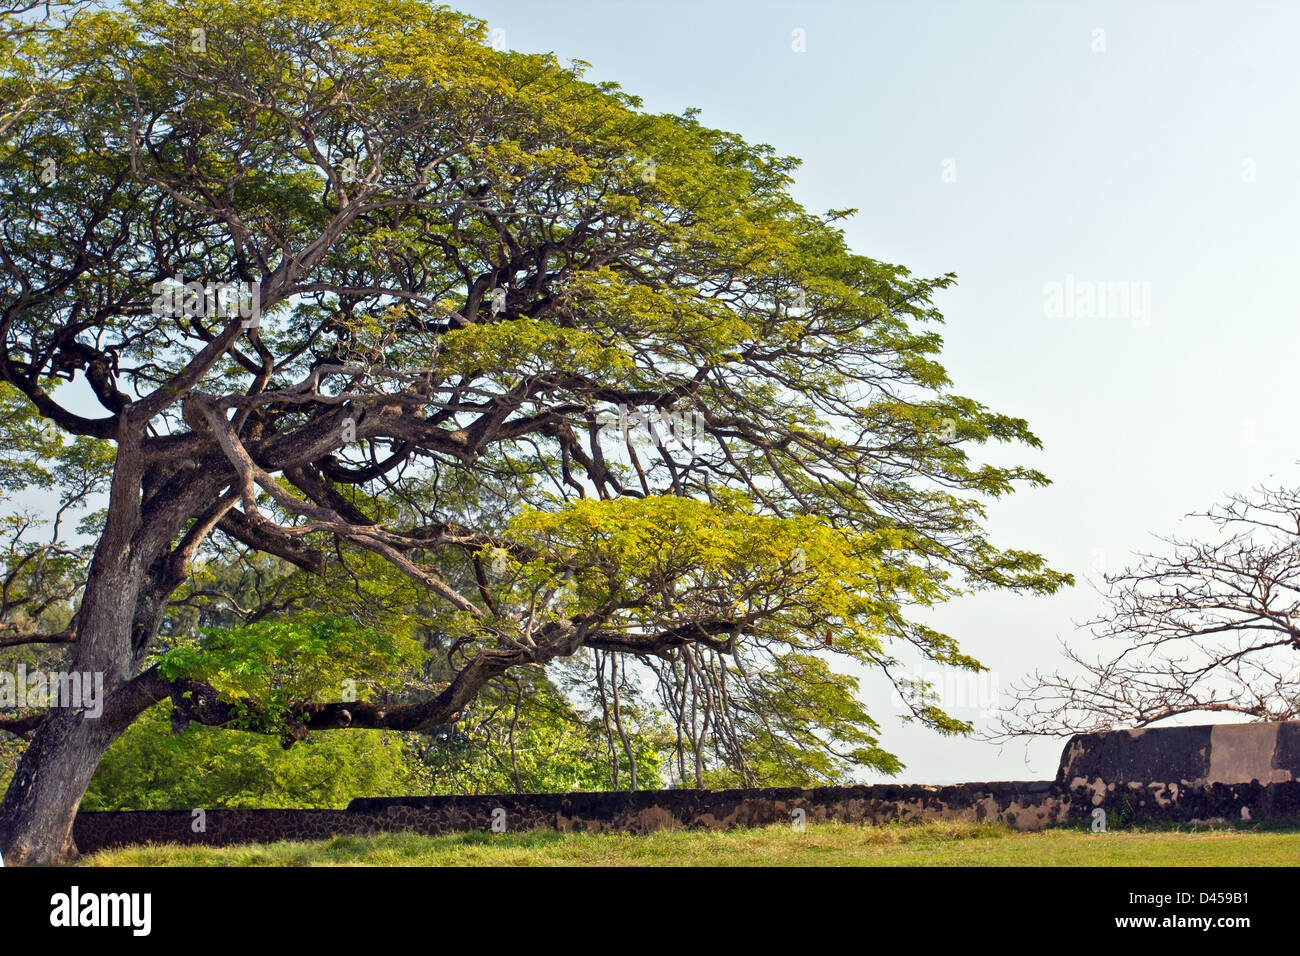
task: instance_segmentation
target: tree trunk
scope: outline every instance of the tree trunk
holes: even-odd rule
[[[83,796],[104,753],[126,727],[110,725],[106,720],[89,718],[80,711],[56,708],[38,728],[21,758],[12,781],[0,806],[0,843],[6,864],[38,865],[63,863],[75,857],[76,849],[72,834],[72,826]]]
[[[69,670],[102,680],[101,711],[92,717],[78,708],[56,706],[33,734],[0,806],[0,848],[7,863],[46,864],[65,862],[77,854],[71,831],[81,800],[105,751],[138,715],[108,706],[113,694],[129,679],[133,659],[131,641],[133,624],[144,581],[141,557],[132,554],[132,539],[140,527],[139,461],[119,449],[110,495],[109,512],[93,558],[77,614],[77,634]]]
[[[103,679],[98,708],[90,714],[77,707],[55,706],[36,730],[22,757],[0,807],[0,848],[7,863],[46,864],[65,862],[77,855],[71,829],[86,789],[107,749],[155,699],[122,694],[135,661],[131,645],[132,626],[141,593],[138,577],[106,563],[91,572],[78,613],[79,627],[70,671]],[[145,624],[156,628],[160,613]]]

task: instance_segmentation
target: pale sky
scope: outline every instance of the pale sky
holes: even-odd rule
[[[655,112],[700,107],[702,121],[803,159],[794,194],[811,210],[858,207],[845,229],[854,251],[928,275],[956,272],[960,283],[936,300],[947,319],[944,360],[958,392],[1028,421],[1046,448],[996,454],[1046,471],[1054,485],[1014,495],[992,506],[988,524],[996,544],[1037,550],[1081,580],[1071,591],[1044,600],[988,594],[949,605],[937,619],[993,671],[949,686],[973,706],[952,712],[979,721],[979,698],[1059,662],[1058,640],[1087,641],[1075,626],[1103,607],[1087,581],[1100,567],[1116,571],[1158,534],[1177,533],[1182,515],[1211,506],[1225,493],[1300,480],[1294,421],[1300,390],[1294,369],[1300,312],[1292,285],[1300,248],[1300,3],[725,2],[466,0],[451,4],[503,31],[508,48],[588,61],[592,80],[615,80]],[[908,765],[898,781],[936,782],[1047,778],[1054,775],[1061,741],[1003,748],[900,726],[883,689],[873,683],[867,699],[886,727],[882,742]],[[1052,306],[1051,283],[1077,294],[1088,282],[1134,293],[1121,316],[1064,314]]]

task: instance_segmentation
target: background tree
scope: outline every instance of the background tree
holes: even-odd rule
[[[908,653],[961,668],[981,666],[912,612],[979,587],[1051,592],[1067,580],[1033,554],[994,547],[981,528],[983,498],[1046,479],[1031,469],[973,464],[966,447],[990,440],[1038,445],[1025,423],[954,394],[940,364],[933,295],[953,277],[923,280],[847,250],[837,217],[807,214],[788,194],[793,161],[682,116],[644,114],[635,98],[547,57],[492,50],[482,23],[412,0],[131,1],[28,39],[1,81],[7,101],[31,87],[36,98],[0,139],[0,377],[65,433],[114,443],[114,468],[104,519],[79,602],[70,666],[104,675],[108,695],[102,718],[55,709],[34,730],[0,808],[0,846],[12,862],[52,861],[71,853],[71,819],[101,757],[141,712],[169,698],[178,725],[252,726],[296,740],[310,729],[419,729],[448,724],[492,681],[517,669],[552,667],[585,649],[605,655],[608,692],[630,686],[633,664],[676,715],[678,764],[702,784],[710,755],[747,780],[746,742],[770,735],[822,750],[828,773],[855,766],[896,770],[848,676],[810,659],[823,652],[893,676]],[[428,593],[427,626],[446,636],[450,682],[421,700],[390,704],[329,696],[280,706],[221,692],[197,655],[177,670],[154,656],[168,606],[205,540],[216,533],[320,575],[329,553],[377,555]],[[789,686],[817,696],[823,717],[772,710]],[[945,733],[969,727],[930,707],[914,716]],[[77,402],[49,389],[50,379],[75,383]],[[623,421],[659,436],[639,448]],[[226,300],[233,282],[243,315]]]
[[[1231,713],[1274,722],[1300,716],[1300,502],[1297,491],[1258,489],[1251,495],[1236,495],[1206,513],[1190,516],[1205,520],[1214,532],[1214,540],[1163,536],[1169,553],[1142,555],[1136,565],[1107,578],[1109,608],[1088,626],[1106,649],[1093,658],[1076,648],[1064,648],[1071,669],[1046,675],[1038,674],[1017,692],[1018,705],[1000,728],[1000,736],[1058,735],[1141,726],[1191,713]]]

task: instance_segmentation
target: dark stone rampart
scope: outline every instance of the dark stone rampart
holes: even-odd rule
[[[1300,723],[1225,725],[1079,735],[1068,743],[1055,781],[972,783],[944,786],[889,784],[838,787],[445,796],[355,799],[346,810],[234,809],[79,813],[73,835],[80,852],[141,843],[228,845],[240,843],[327,839],[332,836],[397,831],[439,834],[473,831],[548,829],[564,831],[643,833],[660,829],[707,829],[832,821],[869,824],[942,820],[999,823],[1021,830],[1090,822],[1095,807],[1104,807],[1112,824],[1193,823],[1300,819]]]
[[[1300,721],[1287,722],[1207,725],[1131,730],[1075,735],[1064,748],[1056,782],[1071,789],[1093,785],[1098,780],[1106,784],[1147,783],[1178,783],[1185,786],[1250,783],[1270,784],[1300,779]]]

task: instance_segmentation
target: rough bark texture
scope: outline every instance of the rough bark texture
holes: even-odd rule
[[[116,730],[107,723],[64,710],[56,712],[37,729],[19,764],[0,811],[0,844],[5,847],[4,856],[7,864],[46,864],[64,861],[76,855],[77,849],[73,839],[73,823],[83,795],[104,753],[124,727]]]

